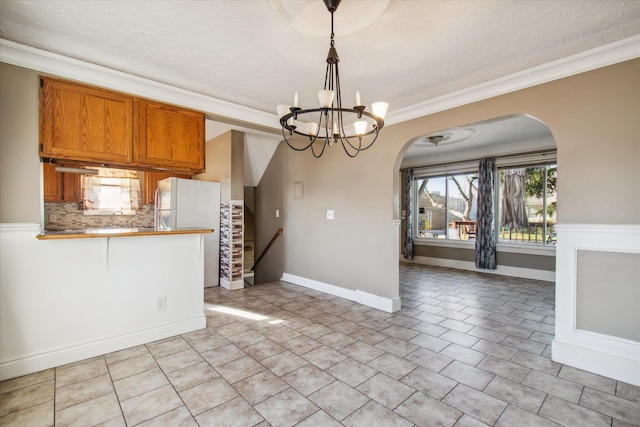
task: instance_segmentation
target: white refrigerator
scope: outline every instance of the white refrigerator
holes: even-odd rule
[[[187,227],[197,227],[214,229],[214,233],[204,234],[204,287],[219,286],[219,257],[220,235],[220,183],[178,178],[173,177],[158,181],[158,189],[155,196],[155,228],[160,229],[169,229]]]

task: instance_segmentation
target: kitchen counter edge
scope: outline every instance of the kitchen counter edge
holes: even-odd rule
[[[42,240],[71,239],[94,238],[129,237],[166,235],[185,234],[206,234],[211,233],[215,230],[204,228],[174,228],[176,229],[156,230],[120,231],[115,232],[100,230],[54,231],[45,231],[37,235],[37,239]]]

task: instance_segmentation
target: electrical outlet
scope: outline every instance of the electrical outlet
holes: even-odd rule
[[[327,219],[329,220],[333,220],[334,218],[334,210],[327,210]]]
[[[278,218],[280,215],[280,213],[278,209],[277,210],[276,208],[275,213],[276,218]]]
[[[166,308],[166,296],[161,296],[163,297],[158,297],[157,299],[156,310],[158,311],[167,309]]]

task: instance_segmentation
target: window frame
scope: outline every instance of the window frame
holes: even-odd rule
[[[444,241],[467,242],[468,239],[453,238],[449,237],[450,233],[448,225],[450,221],[450,217],[451,213],[449,212],[450,200],[450,193],[449,189],[450,183],[450,178],[457,176],[478,174],[477,166],[475,170],[459,170],[446,174],[421,174],[417,176],[414,176],[413,195],[413,200],[415,200],[414,218],[416,218],[413,222],[412,226],[413,230],[413,238],[428,241]],[[430,237],[422,237],[418,235],[419,231],[419,223],[417,219],[420,215],[419,210],[419,186],[416,185],[418,181],[426,178],[444,178],[444,188],[445,186],[444,203],[445,220],[444,229],[444,238]],[[475,197],[475,201],[477,204],[477,191],[476,189]]]
[[[137,209],[110,208],[86,209],[85,204],[85,190],[87,187],[87,180],[94,178],[100,179],[99,185],[91,185],[92,188],[98,187],[99,188],[108,187],[119,188],[121,193],[121,203],[122,201],[122,192],[126,186],[130,194],[135,190],[138,194],[138,207],[140,207],[141,202],[139,198],[141,181],[137,171],[131,171],[118,169],[98,168],[100,172],[98,175],[90,175],[84,176],[81,184],[82,188],[83,210],[83,215],[91,216],[95,216],[99,215],[106,216],[112,215],[116,212],[121,212],[125,215],[137,215]],[[107,184],[108,180],[118,180],[117,185],[115,182]],[[137,182],[137,185],[130,184]],[[129,182],[125,185],[125,180]],[[104,184],[102,180],[106,181]]]
[[[546,242],[548,226],[548,222],[546,218],[546,214],[543,214],[543,231],[541,243],[532,243],[521,241],[500,240],[500,227],[501,208],[500,191],[502,185],[500,181],[500,171],[505,169],[526,168],[524,169],[535,168],[544,168],[544,186],[546,190],[548,175],[548,169],[551,165],[557,167],[557,159],[553,158],[553,162],[549,159],[541,163],[533,163],[517,165],[502,165],[496,162],[495,176],[497,181],[496,184],[494,198],[494,206],[496,206],[496,213],[494,217],[494,224],[496,243],[498,247],[506,247],[517,248],[521,247],[534,248],[555,248],[555,242],[552,244]],[[542,208],[545,213],[547,209],[547,191],[543,191],[542,196],[543,204]]]
[[[541,152],[520,154],[510,156],[496,157],[496,162],[494,173],[496,181],[494,189],[494,206],[496,206],[493,222],[497,249],[504,249],[509,252],[528,254],[555,254],[556,244],[547,244],[544,238],[541,244],[537,243],[509,241],[501,241],[499,237],[500,231],[500,187],[499,170],[504,169],[523,167],[528,168],[555,165],[557,169],[557,154],[555,150]],[[425,178],[447,177],[463,174],[478,173],[478,160],[456,162],[449,164],[440,164],[413,168],[414,172],[413,199],[415,204],[411,213],[414,242],[419,245],[430,245],[446,247],[475,247],[475,240],[464,240],[447,238],[423,237],[418,237],[418,223],[417,219],[419,215],[418,180]],[[543,210],[547,208],[547,195],[544,191]],[[445,208],[448,213],[448,193],[445,199]],[[547,178],[547,168],[545,168],[545,183]]]

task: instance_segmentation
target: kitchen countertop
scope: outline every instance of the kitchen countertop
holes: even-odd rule
[[[159,230],[154,228],[144,228],[95,228],[79,230],[46,230],[35,237],[40,240],[70,239],[85,238],[101,238],[147,236],[181,234],[204,234],[211,233],[215,230],[205,228],[189,227]]]

